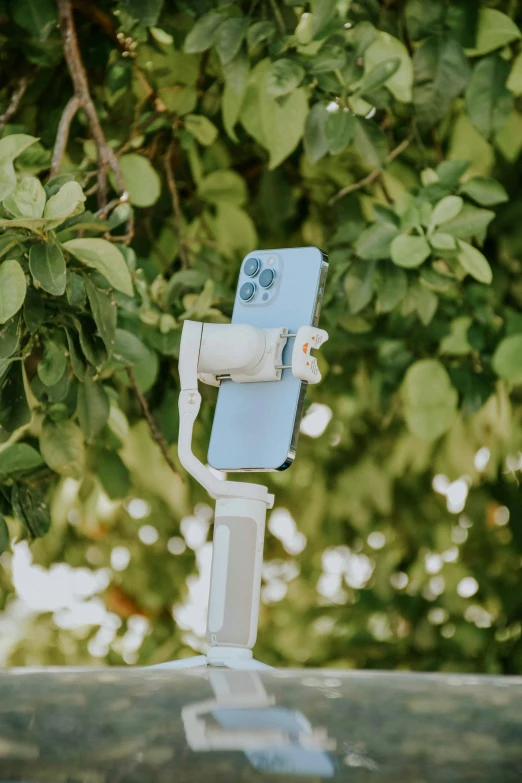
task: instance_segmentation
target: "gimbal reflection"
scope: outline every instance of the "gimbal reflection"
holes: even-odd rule
[[[335,775],[335,764],[330,752],[335,750],[335,741],[328,738],[326,729],[313,727],[303,713],[276,704],[274,697],[268,695],[257,671],[213,669],[207,673],[214,693],[214,698],[182,707],[182,717],[187,743],[191,749],[197,752],[220,751],[241,751],[258,772],[328,778]]]

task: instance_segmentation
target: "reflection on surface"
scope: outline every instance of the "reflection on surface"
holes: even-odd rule
[[[187,742],[190,748],[196,751],[225,750],[242,750],[254,768],[262,772],[330,778],[334,773],[334,764],[325,750],[335,750],[335,741],[329,741],[325,729],[313,729],[311,724],[301,712],[275,705],[275,699],[267,695],[260,674],[256,672],[216,669],[208,671],[208,678],[216,698],[212,700],[184,706],[182,710],[182,716]],[[214,725],[209,725],[204,716],[210,713],[214,720]]]
[[[15,670],[0,674],[0,780],[39,783],[177,783],[273,781],[339,780],[360,783],[372,781],[406,783],[447,783],[460,782],[522,783],[522,678],[487,678],[452,675],[419,675],[325,671],[280,671],[246,672],[197,668],[183,672],[163,670]]]

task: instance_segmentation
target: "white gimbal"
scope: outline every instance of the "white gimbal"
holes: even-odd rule
[[[216,500],[211,578],[206,636],[209,647],[207,655],[162,665],[171,668],[185,668],[207,664],[235,668],[265,667],[251,658],[257,632],[266,512],[273,507],[274,499],[265,486],[250,483],[222,480],[194,455],[192,449],[193,426],[200,408],[201,396],[198,390],[198,380],[216,386],[225,378],[237,383],[278,382],[284,370],[288,370],[301,380],[314,385],[321,380],[316,358],[311,354],[312,349],[319,348],[328,338],[326,331],[312,326],[301,326],[296,334],[289,334],[286,327],[261,329],[250,325],[230,324],[207,324],[185,320],[182,333],[179,360],[180,385],[178,454],[182,465]],[[290,338],[295,339],[291,365],[282,365],[283,349]]]

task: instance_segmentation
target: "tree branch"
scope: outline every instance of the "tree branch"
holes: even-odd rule
[[[13,92],[9,103],[4,114],[0,115],[0,131],[2,131],[5,126],[16,113],[23,97],[31,81],[31,79],[27,76],[23,76],[20,80],[16,88]]]
[[[359,181],[344,187],[329,200],[329,205],[333,205],[338,200],[346,195],[364,188],[370,185],[382,176],[383,172],[383,168],[376,168],[365,177]],[[387,157],[387,163],[391,163],[396,158],[403,153],[410,144],[413,138],[409,137],[402,141],[395,149],[391,151]]]
[[[173,143],[171,143],[164,158],[167,181],[172,200],[173,212],[175,219],[179,245],[179,250],[182,268],[185,269],[189,268],[189,260],[183,232],[183,218],[180,205],[179,194],[173,168],[173,159],[175,148]]]
[[[127,373],[132,387],[138,400],[143,414],[147,422],[151,435],[158,445],[167,463],[174,474],[180,475],[168,451],[167,445],[162,434],[158,428],[154,420],[146,399],[138,385],[133,368],[127,366]]]
[[[63,42],[65,58],[74,88],[74,92],[78,103],[78,108],[82,108],[85,112],[98,154],[98,200],[101,208],[105,205],[107,197],[107,170],[109,169],[113,172],[118,189],[123,193],[124,189],[123,179],[116,155],[107,142],[96,111],[89,89],[87,77],[81,57],[70,0],[57,0],[60,30]],[[53,161],[55,156],[53,152]]]
[[[60,169],[62,161],[68,141],[71,123],[73,119],[80,107],[80,102],[77,96],[75,95],[70,98],[65,107],[61,116],[57,131],[57,135],[53,151],[50,172],[50,178],[56,177]]]

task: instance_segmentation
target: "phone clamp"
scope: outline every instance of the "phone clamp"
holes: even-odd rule
[[[198,380],[218,387],[225,378],[237,383],[274,382],[280,380],[285,370],[291,370],[295,377],[314,385],[322,379],[316,359],[310,352],[328,340],[327,331],[310,326],[301,326],[295,334],[290,334],[286,327],[263,329],[245,324],[208,324],[187,320],[183,326],[179,358],[179,373],[180,377],[178,454],[181,464],[216,501],[210,590],[206,637],[209,645],[207,655],[160,665],[169,668],[185,668],[207,664],[232,668],[265,668],[264,664],[252,660],[252,650],[257,634],[266,511],[274,506],[274,497],[265,486],[247,482],[229,481],[202,463],[194,454],[192,448],[193,427],[201,406]],[[283,349],[289,339],[295,339],[291,365],[282,365]]]

